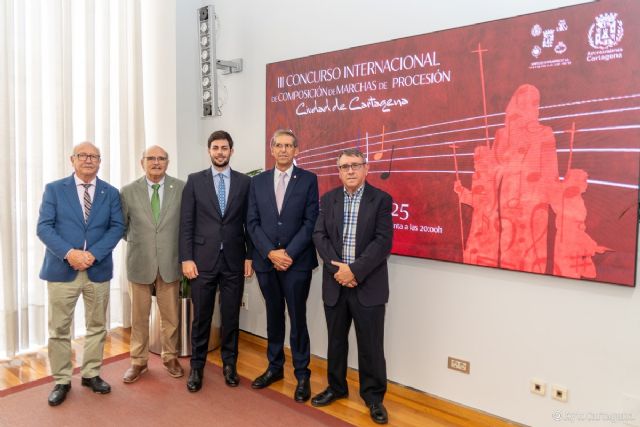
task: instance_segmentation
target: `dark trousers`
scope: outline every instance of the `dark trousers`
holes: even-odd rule
[[[199,270],[199,276],[191,281],[191,292],[194,311],[191,340],[192,348],[192,354],[190,364],[192,368],[203,368],[206,362],[216,292],[219,286],[220,292],[221,328],[221,357],[224,365],[236,365],[238,353],[239,313],[244,287],[244,271],[230,271],[222,252],[213,271],[204,272]]]
[[[310,359],[310,341],[307,327],[306,312],[306,303],[309,292],[311,277],[311,271],[290,271],[282,272],[273,270],[265,273],[256,273],[261,291],[265,299],[267,315],[267,329],[268,343],[267,354],[270,370],[277,371],[282,370],[285,362],[284,346],[285,332],[285,303],[288,311],[291,326],[290,331],[290,343],[295,375],[298,380],[311,377],[308,367]]]
[[[328,384],[338,394],[344,394],[348,392],[348,387],[346,378],[348,363],[348,336],[352,321],[355,325],[358,350],[358,355],[360,395],[367,405],[382,402],[387,388],[386,365],[384,354],[384,326],[385,304],[369,307],[362,306],[357,298],[356,289],[342,287],[338,301],[335,306],[324,306],[328,330]]]

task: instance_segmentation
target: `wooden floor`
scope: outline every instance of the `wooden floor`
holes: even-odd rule
[[[454,404],[390,382],[384,403],[389,413],[389,426],[467,426],[498,427],[515,425],[504,420]],[[50,375],[46,347],[40,351],[22,356],[8,361],[0,361],[0,390],[39,379]],[[368,410],[364,405],[358,394],[357,371],[350,369],[348,375],[350,398],[340,400],[320,410],[357,426],[377,426],[370,418]],[[265,351],[267,342],[262,338],[242,332],[239,347],[238,371],[241,376],[252,379],[261,374],[267,366]],[[115,356],[129,351],[129,328],[117,328],[109,332],[105,348],[105,358]],[[311,385],[313,395],[326,388],[326,360],[312,356],[310,368],[313,372]],[[271,389],[292,397],[296,383],[290,362],[290,354],[287,349],[287,365],[285,369],[285,380],[272,384]],[[73,342],[74,362],[82,358],[82,338]],[[219,349],[209,353],[208,361],[217,365],[221,365]],[[188,358],[182,358],[181,363],[188,373]]]

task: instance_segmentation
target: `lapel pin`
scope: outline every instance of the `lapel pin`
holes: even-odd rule
[[[296,179],[297,177],[297,175],[294,175],[293,178]]]

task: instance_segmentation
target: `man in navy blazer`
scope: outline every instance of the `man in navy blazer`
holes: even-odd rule
[[[72,176],[47,184],[44,191],[37,228],[37,235],[47,248],[39,277],[48,282],[49,318],[49,334],[48,353],[55,386],[47,401],[52,407],[62,403],[71,387],[72,364],[71,359],[70,328],[77,299],[83,294],[87,329],[85,336],[81,384],[100,394],[110,393],[110,386],[99,376],[106,333],[106,312],[109,300],[109,282],[113,275],[112,251],[123,235],[124,225],[118,189],[97,178],[101,159],[99,149],[88,141],[75,146],[70,159],[75,172]]]
[[[266,387],[272,383],[283,378],[285,326],[285,303],[288,310],[291,325],[290,340],[295,375],[298,382],[294,395],[296,402],[305,402],[310,396],[309,376],[310,344],[306,318],[306,302],[309,291],[312,270],[319,264],[311,238],[318,211],[318,187],[316,175],[293,165],[293,159],[298,153],[298,142],[291,130],[277,130],[271,140],[271,153],[276,163],[275,168],[264,172],[253,178],[249,195],[248,224],[250,235],[254,245],[253,264],[266,305],[268,345],[267,354],[269,365],[266,371],[252,382],[252,387],[258,389]]]
[[[371,417],[376,423],[387,424],[388,416],[383,401],[387,383],[384,350],[384,322],[385,308],[389,295],[387,260],[392,247],[393,226],[391,213],[393,200],[389,194],[368,184],[365,180],[368,170],[365,156],[357,149],[343,150],[338,159],[339,176],[344,185],[326,193],[321,200],[321,210],[313,235],[313,240],[323,263],[323,277],[322,292],[328,331],[327,369],[329,388],[312,398],[312,406],[325,406],[348,395],[347,379],[348,337],[352,321],[355,325],[358,348],[358,362],[361,396],[369,408]]]
[[[245,226],[250,177],[229,168],[229,162],[233,152],[233,138],[225,131],[214,131],[208,139],[208,148],[212,166],[202,171],[189,175],[182,196],[179,237],[179,253],[183,274],[191,280],[191,289],[194,312],[191,342],[192,346],[191,369],[186,388],[192,393],[201,389],[210,333],[216,290],[220,288],[221,332],[221,355],[223,363],[223,375],[227,386],[234,387],[239,384],[236,365],[238,355],[239,313],[244,287],[244,278],[252,276],[253,272],[249,255],[252,247]]]

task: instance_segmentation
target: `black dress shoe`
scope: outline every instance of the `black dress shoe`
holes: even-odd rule
[[[192,368],[190,372],[189,377],[187,383],[187,387],[190,392],[196,392],[200,390],[202,386],[203,376],[203,368]]]
[[[66,396],[69,391],[71,387],[71,384],[56,384],[51,392],[48,397],[48,404],[51,406],[56,406],[62,403],[66,398]]]
[[[310,382],[308,378],[304,378],[299,380],[294,394],[294,401],[301,403],[305,402],[310,399],[311,393]]]
[[[327,406],[336,400],[348,397],[348,393],[340,394],[335,393],[329,386],[327,389],[312,398],[311,402],[312,406],[317,407]]]
[[[261,389],[267,387],[273,383],[284,378],[283,370],[277,371],[272,371],[268,369],[263,374],[255,379],[252,384],[252,388],[257,389]]]
[[[239,384],[239,377],[237,374],[236,367],[233,365],[225,365],[223,368],[223,374],[225,381],[226,385],[230,386],[231,387],[237,387]]]
[[[81,382],[82,386],[90,387],[94,393],[102,394],[106,394],[110,393],[111,389],[110,385],[98,376],[90,378],[82,378]]]
[[[387,411],[382,402],[379,403],[376,403],[369,405],[370,415],[373,421],[379,424],[388,424],[388,415]]]

